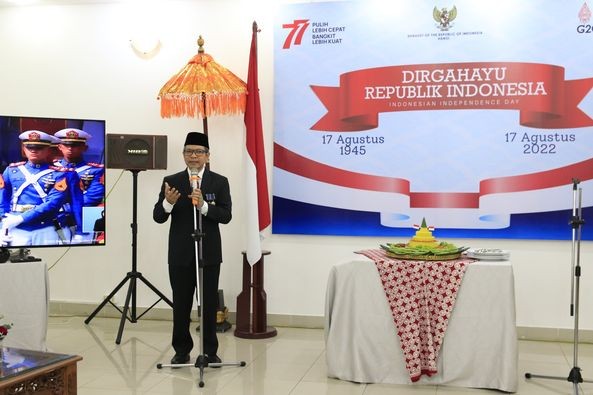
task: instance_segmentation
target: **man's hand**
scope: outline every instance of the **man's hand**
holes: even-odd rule
[[[173,187],[170,187],[168,183],[166,181],[165,183],[165,189],[164,191],[167,202],[173,205],[175,204],[181,195],[179,191]]]
[[[2,229],[6,230],[6,229],[10,230],[15,227],[19,225],[23,222],[23,220],[22,216],[18,215],[10,214],[6,214],[2,219]]]

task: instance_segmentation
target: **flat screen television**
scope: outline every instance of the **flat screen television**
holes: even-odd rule
[[[90,119],[56,118],[0,115],[0,247],[4,249],[27,249],[33,247],[76,246],[92,246],[105,244],[105,121]]]

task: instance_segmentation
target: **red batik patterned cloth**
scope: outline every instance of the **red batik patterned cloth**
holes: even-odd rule
[[[437,373],[437,359],[448,322],[466,267],[473,260],[463,259],[444,261],[409,261],[390,258],[380,249],[357,251],[373,260],[377,267],[398,334],[406,364],[412,382],[418,381],[423,374],[430,376]]]

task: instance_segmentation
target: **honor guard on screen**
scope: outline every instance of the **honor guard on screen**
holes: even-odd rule
[[[19,135],[22,145],[22,149],[27,160],[10,164],[0,177],[0,246],[9,247],[20,247],[34,245],[53,245],[67,243],[71,236],[68,229],[63,229],[54,221],[69,198],[72,175],[72,171],[51,164],[51,144],[57,141],[54,137],[42,131],[36,130],[28,130]]]
[[[56,132],[54,136],[60,139],[58,146],[64,158],[54,164],[64,167],[75,169],[80,178],[83,195],[83,204],[85,207],[90,206],[97,206],[103,202],[105,188],[104,183],[104,165],[99,163],[87,162],[84,158],[84,153],[88,148],[87,142],[92,136],[88,133],[82,130],[73,128],[67,128]]]

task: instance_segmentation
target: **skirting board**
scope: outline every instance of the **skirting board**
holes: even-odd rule
[[[518,339],[523,340],[574,342],[574,332],[572,328],[517,327]],[[306,316],[275,314],[267,314],[267,325],[277,327],[290,327],[320,329],[324,327],[324,316]],[[79,303],[55,301],[50,301],[50,316],[88,316],[99,306],[86,303]],[[161,320],[172,320],[172,312],[170,308],[161,308],[155,306],[142,317],[142,319]],[[97,314],[98,317],[121,318],[121,312],[116,309],[110,304],[106,304]],[[593,330],[585,330],[581,329],[579,332],[579,343],[593,343]],[[229,312],[228,322],[235,324],[235,312]],[[145,308],[137,307],[136,316],[144,314]]]
[[[323,328],[324,324],[324,316],[302,316],[275,314],[267,314],[267,323],[269,326],[306,328],[317,329]],[[80,303],[57,301],[50,301],[50,316],[88,316],[98,307],[99,303],[95,305],[86,303]],[[144,315],[146,308],[142,307],[137,307],[136,312],[137,317],[142,315],[141,319],[164,320],[172,320],[172,311],[168,306],[165,308],[155,306]],[[108,303],[95,315],[98,317],[121,318],[122,313]],[[233,324],[235,323],[235,312],[229,312],[228,321]],[[195,316],[195,309],[191,316]],[[165,302],[160,303],[166,306]],[[117,305],[121,310],[121,305]]]

